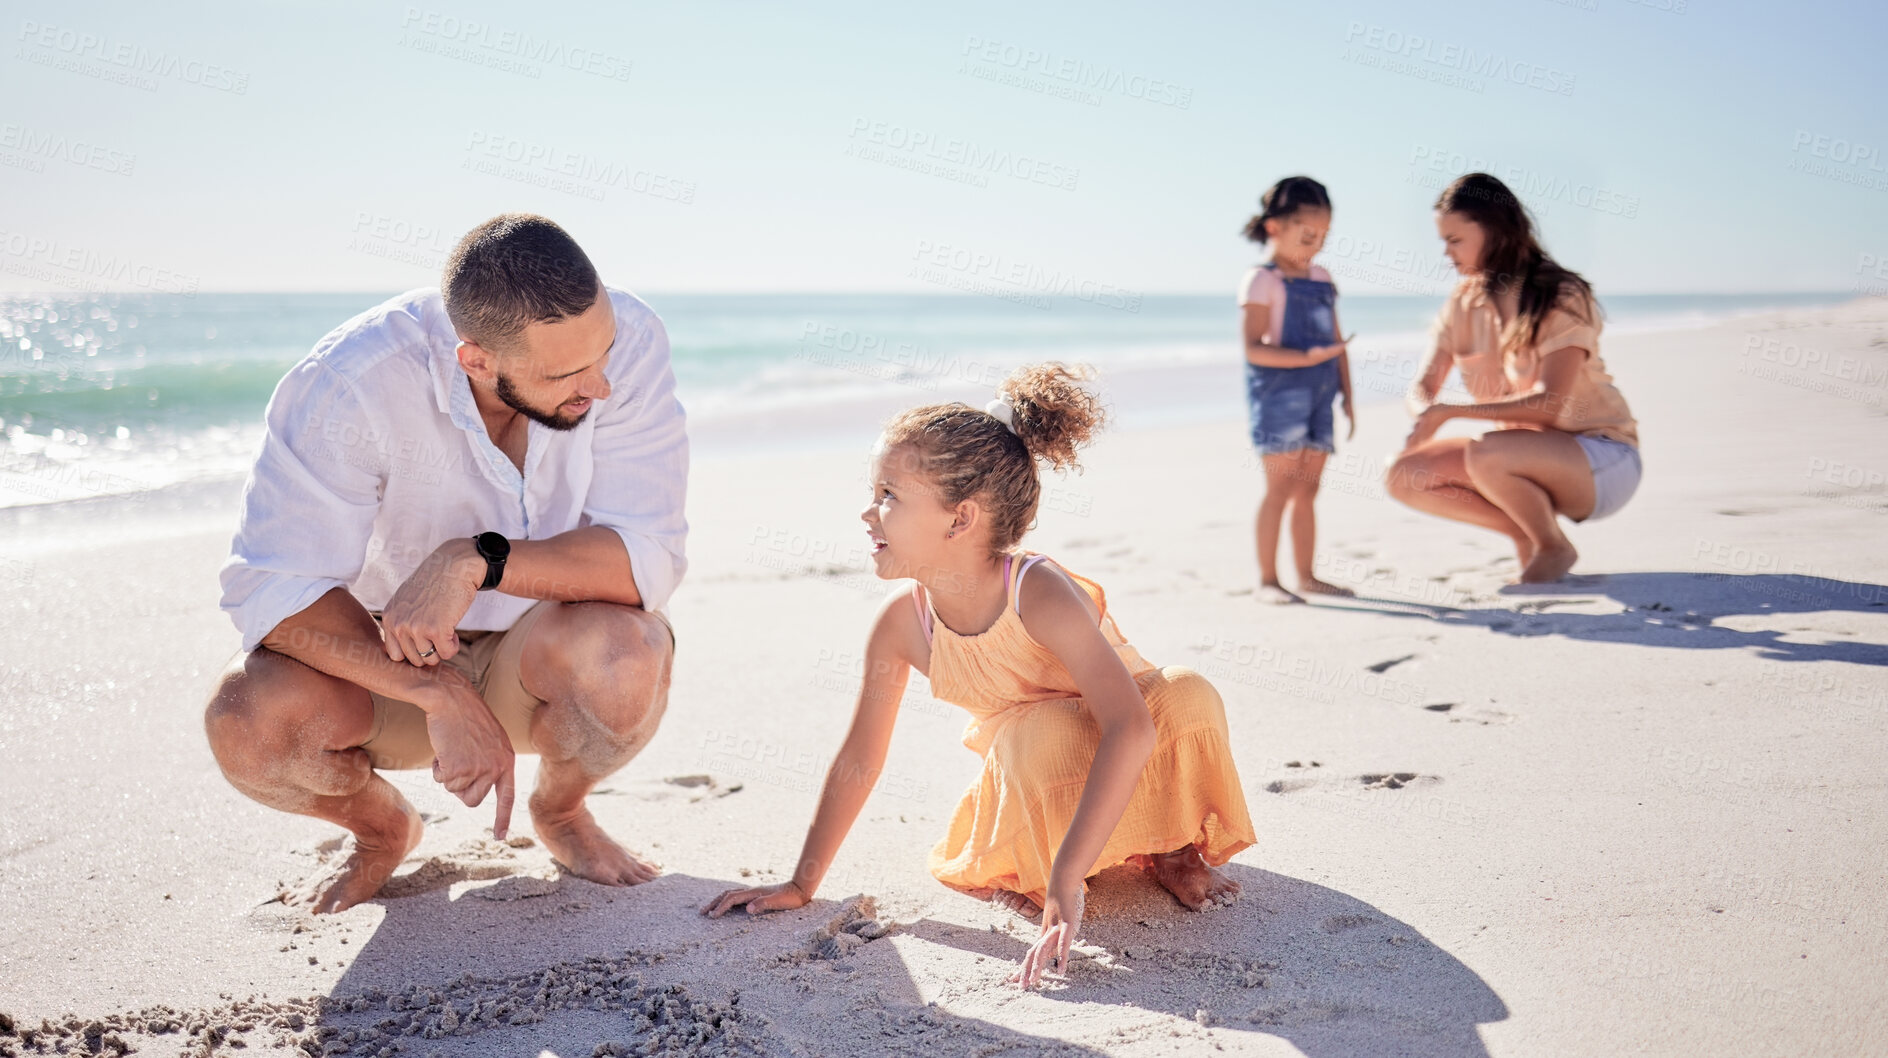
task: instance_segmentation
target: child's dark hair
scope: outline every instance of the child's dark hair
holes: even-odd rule
[[[1261,245],[1269,241],[1264,224],[1267,219],[1288,219],[1302,209],[1313,208],[1331,209],[1331,201],[1324,185],[1306,176],[1290,176],[1279,181],[1260,196],[1261,211],[1249,220],[1244,230],[1244,237]]]
[[[1591,323],[1590,314],[1596,310],[1590,284],[1580,275],[1560,265],[1548,255],[1536,237],[1528,212],[1516,195],[1496,177],[1476,171],[1459,177],[1441,192],[1433,207],[1441,213],[1456,213],[1481,227],[1484,241],[1479,269],[1490,291],[1518,290],[1518,306],[1515,318],[1509,325],[1502,344],[1533,345],[1546,314],[1558,305]]]
[[[1056,469],[1078,466],[1075,454],[1099,429],[1107,416],[1098,397],[1081,383],[1093,377],[1091,369],[1048,363],[1019,368],[1004,381],[997,392],[1013,409],[1014,433],[992,413],[960,402],[928,405],[897,414],[884,428],[884,451],[903,447],[915,457],[911,468],[927,479],[940,503],[949,508],[967,499],[978,498],[988,515],[989,547],[998,554],[1011,550],[1033,523],[1041,495],[1037,459]]]

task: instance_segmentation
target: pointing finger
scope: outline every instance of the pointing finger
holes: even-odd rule
[[[497,798],[496,811],[496,821],[494,827],[494,839],[501,841],[506,838],[515,799],[515,787],[514,760],[508,760],[505,769],[498,779],[496,787]]]

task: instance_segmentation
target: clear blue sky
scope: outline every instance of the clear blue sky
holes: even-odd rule
[[[702,3],[611,5],[256,3],[166,5],[30,0],[7,5],[0,76],[0,290],[49,289],[115,260],[122,282],[233,290],[385,290],[434,283],[438,259],[464,229],[500,210],[542,211],[572,230],[612,282],[648,291],[939,290],[909,274],[923,248],[949,247],[974,269],[1037,268],[1137,292],[1227,292],[1256,252],[1236,234],[1267,183],[1299,171],[1326,182],[1337,204],[1332,244],[1352,292],[1387,291],[1439,260],[1429,209],[1436,187],[1473,159],[1529,185],[1551,252],[1613,293],[1849,289],[1862,262],[1888,255],[1888,77],[1881,58],[1888,22],[1880,4],[1725,3],[1720,0],[1141,4]],[[516,168],[549,179],[567,167],[575,193],[512,180]]]

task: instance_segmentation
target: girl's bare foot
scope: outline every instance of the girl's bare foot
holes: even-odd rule
[[[1255,593],[1255,597],[1258,602],[1277,605],[1301,604],[1305,602],[1303,598],[1287,590],[1276,582],[1262,583]]]
[[[539,838],[556,862],[571,873],[599,884],[621,886],[640,884],[659,876],[659,867],[632,854],[603,831],[586,808],[580,802],[576,812],[553,814],[532,805],[533,826]]]
[[[1242,889],[1238,883],[1205,863],[1195,846],[1189,845],[1173,852],[1149,857],[1150,869],[1156,880],[1184,906],[1195,911],[1203,910],[1210,903],[1230,904]]]
[[[285,904],[307,907],[313,914],[338,913],[372,897],[380,890],[405,858],[420,842],[425,827],[418,813],[410,810],[404,813],[405,833],[355,835],[352,851],[337,868],[294,889],[283,892],[280,897]]]
[[[1540,549],[1524,566],[1519,578],[1521,583],[1550,583],[1561,580],[1569,573],[1577,561],[1579,553],[1569,544]]]
[[[1027,895],[1007,890],[991,888],[969,890],[968,895],[987,901],[1029,920],[1038,919],[1042,912],[1041,906]]]
[[[1300,578],[1298,591],[1306,595],[1317,594],[1337,597],[1354,598],[1356,593],[1351,588],[1330,584],[1315,577],[1307,575]]]

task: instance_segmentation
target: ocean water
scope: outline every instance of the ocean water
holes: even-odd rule
[[[281,375],[331,329],[389,294],[0,294],[0,507],[53,503],[241,477],[254,458],[264,406]],[[1014,366],[1046,359],[1089,363],[1125,397],[1164,380],[1233,376],[1175,370],[1239,363],[1238,313],[1229,296],[1146,296],[1134,311],[1071,299],[1005,300],[977,295],[650,295],[644,296],[668,323],[680,396],[697,428],[804,410],[794,420],[818,426],[820,410],[897,396],[914,403],[988,391]],[[1438,298],[1344,296],[1338,307],[1343,326],[1358,336],[1351,355],[1360,404],[1397,400],[1413,375]],[[1694,327],[1769,309],[1837,304],[1853,295],[1827,294],[1604,297],[1609,333]],[[1218,415],[1239,405],[1217,382],[1197,403]]]

